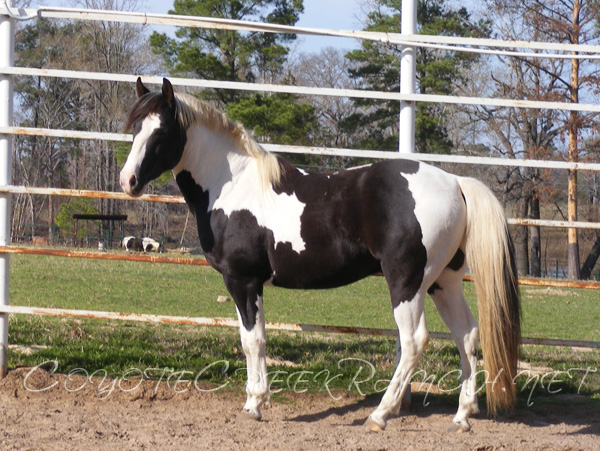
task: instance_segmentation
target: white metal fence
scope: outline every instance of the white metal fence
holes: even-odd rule
[[[470,52],[546,58],[567,58],[600,59],[600,46],[532,42],[416,35],[416,0],[403,0],[402,34],[305,28],[203,17],[195,17],[48,7],[36,9],[12,9],[8,0],[1,0],[0,5],[0,377],[6,373],[8,338],[8,312],[86,316],[103,312],[55,311],[32,308],[10,307],[8,301],[9,253],[23,251],[10,245],[10,194],[25,192],[52,195],[64,195],[121,199],[127,198],[123,193],[103,193],[38,187],[34,188],[11,185],[12,135],[25,135],[100,140],[131,141],[130,135],[112,133],[15,127],[12,122],[12,76],[33,76],[128,82],[134,82],[138,74],[117,74],[14,67],[14,21],[40,18],[103,21],[256,31],[271,33],[289,33],[357,38],[402,46],[400,93],[354,90],[174,78],[170,80],[176,86],[244,90],[358,98],[397,100],[401,102],[399,153],[360,150],[264,145],[269,151],[375,158],[411,158],[419,161],[600,171],[600,163],[583,163],[535,160],[519,160],[487,157],[414,154],[414,122],[416,102],[424,102],[563,110],[600,113],[600,105],[432,95],[415,94],[415,47],[420,46]],[[600,224],[581,222],[513,219],[508,221],[514,224],[559,227],[600,229]],[[329,326],[279,325],[283,329],[335,331]],[[144,196],[139,200],[181,202],[181,198],[165,196]],[[201,324],[217,322],[221,325],[230,325],[223,319],[179,319]],[[600,347],[600,343],[582,342],[567,342],[566,345]],[[162,83],[162,77],[144,77],[145,83]],[[131,319],[121,314],[106,313],[102,317]],[[546,344],[566,344],[555,340],[546,340]],[[542,50],[556,53],[534,53]],[[152,322],[151,315],[142,315]]]

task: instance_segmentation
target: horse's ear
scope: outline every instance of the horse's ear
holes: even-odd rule
[[[136,82],[136,91],[138,99],[140,97],[151,91],[145,87],[142,82],[141,77],[138,77],[137,81]]]
[[[174,104],[174,93],[172,85],[168,79],[164,78],[163,77],[162,93],[164,98],[168,105],[172,107]]]

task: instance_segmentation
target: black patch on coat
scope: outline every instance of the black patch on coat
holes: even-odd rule
[[[209,199],[209,192],[202,189],[195,181],[189,171],[183,170],[176,175],[176,181],[188,206],[196,218],[198,233],[201,245],[203,251],[208,254],[212,252],[215,242],[213,230],[210,224],[211,218],[211,212],[208,211]]]
[[[460,270],[463,266],[465,261],[465,255],[463,251],[459,248],[448,265],[446,266],[450,269],[456,271]]]
[[[402,302],[412,300],[422,284],[427,258],[427,252],[422,242],[422,231],[415,214],[416,203],[409,188],[407,179],[398,173],[413,174],[418,171],[419,163],[412,161],[396,160],[392,162],[383,162],[373,165],[373,169],[365,180],[363,190],[366,194],[364,217],[367,222],[370,240],[375,251],[374,255],[381,260],[382,269],[390,288],[393,308],[397,307]]]
[[[257,304],[258,296],[262,297],[263,284],[271,277],[272,272],[267,249],[268,243],[272,242],[272,233],[265,228],[258,225],[256,218],[247,210],[234,211],[229,217],[220,209],[211,211],[208,215],[214,243],[211,251],[206,253],[206,257],[213,267],[223,274],[224,281],[235,302],[244,326],[247,330],[251,330],[256,324]],[[198,219],[198,223],[205,221]]]
[[[127,241],[126,245],[126,249],[128,250],[132,250],[140,252],[144,251],[143,250],[143,240],[140,238],[136,238],[134,237]]]
[[[428,290],[427,292],[430,296],[432,295],[437,291],[442,289],[435,281]]]
[[[272,253],[272,265],[275,274],[272,284],[292,288],[328,288],[350,283],[382,270],[390,287],[393,307],[412,299],[421,285],[427,258],[426,250],[421,241],[422,233],[414,212],[415,202],[408,188],[408,182],[401,174],[415,174],[419,168],[419,162],[404,160],[394,160],[346,171],[329,174],[319,173],[303,173],[287,163],[282,162],[284,176],[276,191],[296,196],[305,206],[301,219],[301,235],[307,248],[299,253],[293,251],[289,243],[278,243]]]
[[[196,183],[189,171],[184,170],[177,174],[176,180],[185,199],[196,218],[200,242],[204,253],[211,266],[222,273],[226,287],[234,300],[245,328],[250,331],[256,324],[257,303],[258,297],[262,295],[262,286],[272,275],[267,246],[273,242],[272,232],[258,225],[256,218],[247,210],[234,211],[229,217],[220,209],[209,211],[209,193]]]
[[[275,242],[273,232],[258,224],[253,214],[247,210],[233,211],[229,217],[220,209],[208,211],[209,195],[194,180],[189,170],[180,172],[176,178],[184,197],[196,216],[199,236],[205,255],[212,266],[223,274],[226,285],[234,300],[246,329],[250,330],[255,326],[258,296],[262,296],[262,284],[271,277],[274,285],[290,288],[331,288],[351,283],[373,274],[383,271],[390,288],[393,308],[413,298],[422,283],[427,254],[421,241],[422,233],[415,215],[415,201],[408,189],[408,182],[401,174],[418,172],[419,163],[411,161],[388,161],[361,168],[329,174],[303,173],[281,159],[282,179],[275,191],[279,194],[295,195],[305,206],[301,217],[301,235],[306,248],[300,252],[294,251],[290,242]]]

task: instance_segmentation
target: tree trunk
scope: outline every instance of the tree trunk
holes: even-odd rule
[[[577,229],[572,228],[568,230],[568,278],[574,280],[580,278],[579,246]],[[568,156],[569,162],[578,162],[578,112],[571,110],[569,118],[569,133]],[[568,220],[572,222],[577,221],[577,170],[570,170],[568,177]],[[572,58],[571,63],[570,99],[572,103],[578,103],[579,74],[579,60]],[[579,15],[581,7],[580,0],[575,0],[573,4],[573,20],[572,24],[573,30],[573,43],[577,44],[579,40]]]
[[[541,235],[539,226],[529,227],[530,249],[530,275],[534,277],[541,277]],[[530,205],[530,219],[540,219],[540,203],[539,196],[534,191]]]
[[[580,276],[581,279],[588,279],[592,278],[592,272],[597,261],[600,256],[600,234],[598,231],[596,234],[596,239],[581,269]]]
[[[53,235],[53,231],[54,209],[54,205],[53,196],[49,196],[48,203],[49,208],[48,209],[48,241],[50,244],[54,244]]]
[[[517,270],[520,275],[524,276],[529,274],[528,243],[528,227],[516,227],[514,235],[514,239]],[[528,218],[528,212],[529,200],[521,198],[519,201],[517,217],[522,218]]]

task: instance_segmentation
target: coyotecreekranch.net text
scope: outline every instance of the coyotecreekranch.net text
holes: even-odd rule
[[[135,392],[146,381],[154,384],[154,392],[157,393],[161,384],[165,384],[167,388],[178,395],[193,390],[200,392],[215,392],[232,385],[235,381],[227,380],[221,385],[207,386],[208,371],[218,371],[223,377],[241,372],[247,373],[247,368],[237,368],[230,373],[230,364],[228,360],[221,360],[208,364],[198,371],[181,370],[165,367],[161,368],[149,367],[143,370],[135,367],[125,370],[120,377],[108,377],[108,372],[104,369],[98,369],[91,372],[83,368],[77,368],[68,372],[62,382],[55,380],[48,381],[47,385],[39,386],[39,382],[33,383],[31,378],[38,371],[43,371],[53,375],[59,370],[59,361],[50,360],[31,368],[22,381],[24,389],[30,392],[45,392],[50,390],[63,389],[69,392],[78,392],[90,386],[95,387],[97,399],[106,399],[116,392]],[[300,394],[309,391],[326,391],[333,400],[341,400],[341,395],[335,393],[331,385],[339,379],[345,378],[350,381],[346,387],[337,386],[335,390],[339,393],[340,388],[363,395],[367,393],[386,391],[390,379],[377,378],[375,366],[366,360],[354,358],[339,359],[337,366],[340,372],[334,373],[327,369],[319,371],[297,370],[275,370],[267,373],[270,392],[277,393],[285,390]],[[533,405],[532,398],[535,390],[543,390],[550,394],[557,394],[564,391],[567,380],[580,392],[589,376],[598,375],[598,368],[587,367],[536,373],[526,370],[518,372],[513,382],[523,378],[520,392],[528,393],[527,406]],[[428,405],[427,397],[432,389],[437,393],[458,393],[461,387],[459,380],[462,371],[457,369],[441,375],[428,375],[424,370],[416,371],[409,380],[418,385],[417,391],[426,392],[423,404]],[[481,374],[488,376],[483,369],[474,374],[474,378]],[[352,364],[352,371],[344,372],[344,367]],[[447,387],[451,382],[456,381],[456,387]],[[477,391],[483,390],[486,384],[481,384]],[[489,379],[493,391],[494,380]]]

